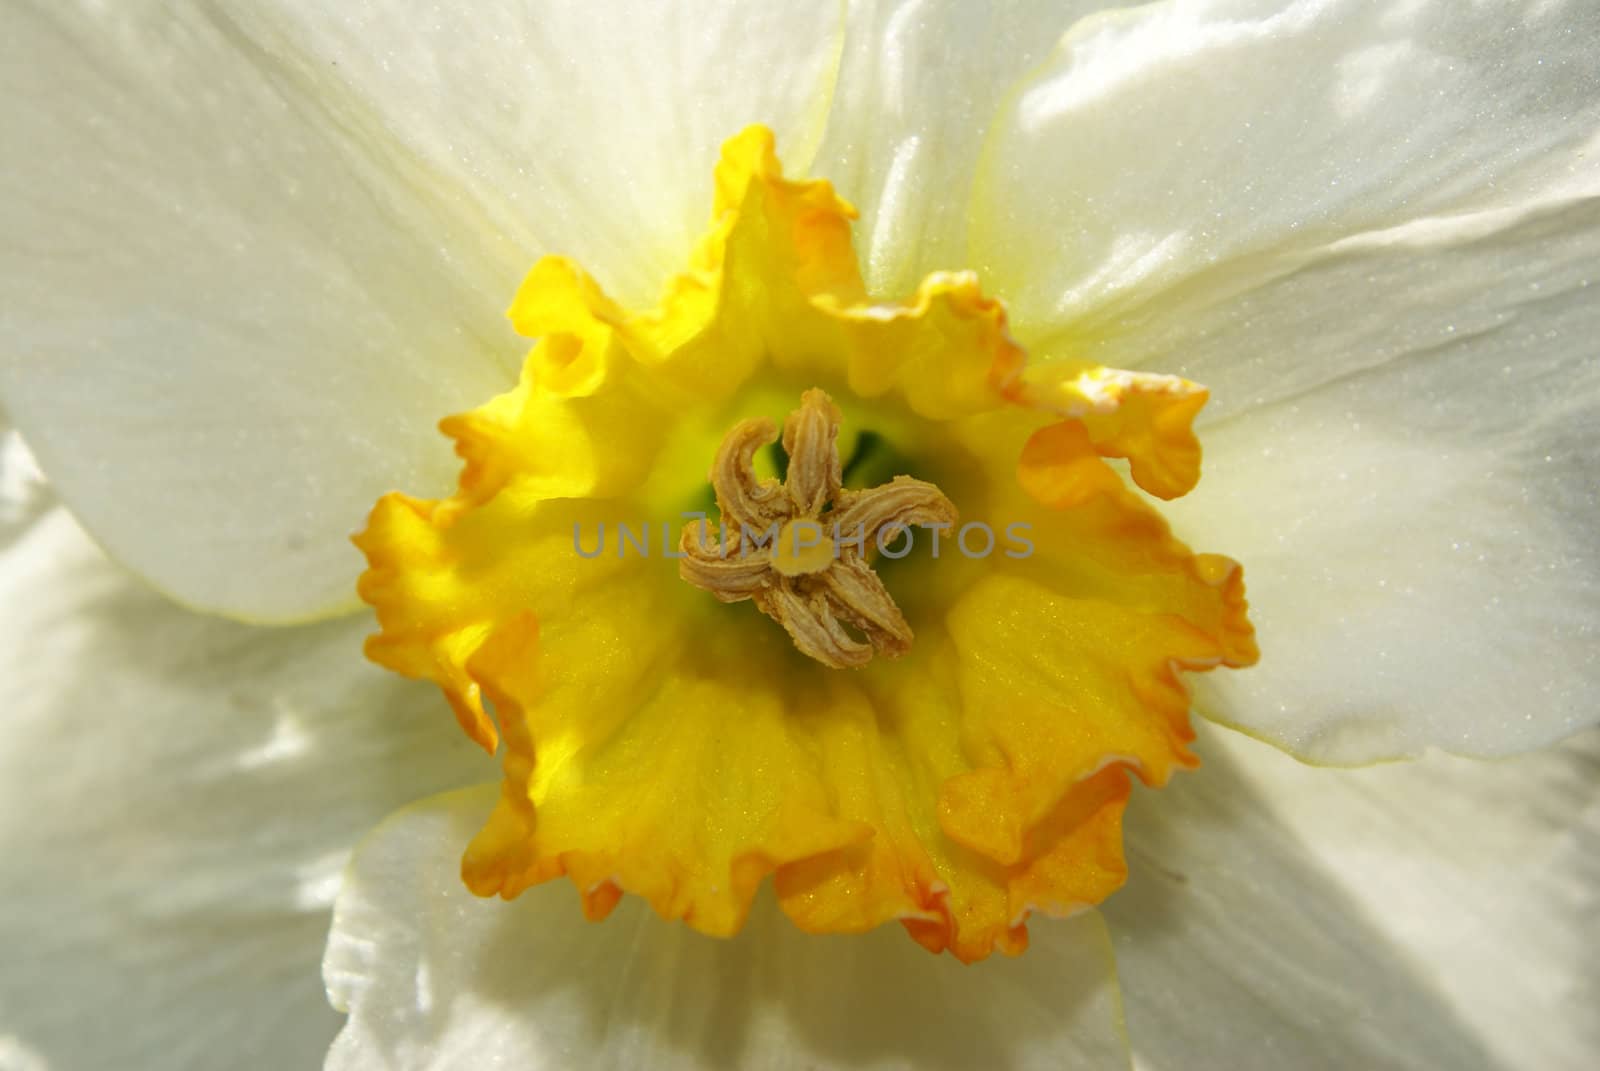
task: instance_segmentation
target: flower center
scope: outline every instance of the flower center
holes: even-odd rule
[[[826,392],[812,388],[785,422],[782,440],[790,461],[784,481],[757,478],[752,464],[755,451],[778,438],[774,423],[765,419],[742,420],[723,439],[709,473],[721,515],[720,538],[713,539],[708,521],[687,525],[680,540],[680,577],[726,603],[749,600],[786,630],[800,652],[832,668],[860,667],[877,654],[896,659],[910,649],[913,631],[869,563],[873,552],[900,530],[916,525],[948,527],[957,521],[957,509],[935,485],[900,474],[883,486],[857,491],[843,489],[837,439],[841,416]]]
[[[531,270],[510,310],[517,331],[535,341],[515,389],[441,423],[464,462],[458,490],[441,500],[386,495],[357,542],[370,561],[359,587],[382,628],[365,646],[374,662],[440,684],[464,729],[490,753],[503,752],[505,782],[494,812],[463,857],[462,877],[477,894],[510,896],[562,874],[572,879],[590,919],[606,916],[626,891],[708,935],[736,933],[767,876],[783,911],[806,932],[861,932],[897,919],[921,945],[968,961],[1025,948],[1029,913],[1067,915],[1106,898],[1126,877],[1120,826],[1131,775],[1154,787],[1195,761],[1182,671],[1251,664],[1257,657],[1239,566],[1222,556],[1193,553],[1105,458],[1125,459],[1127,479],[1161,499],[1184,495],[1199,477],[1200,449],[1191,426],[1207,392],[1181,378],[1106,368],[1070,354],[1029,358],[973,272],[935,272],[901,299],[873,299],[849,243],[854,210],[826,181],[785,179],[768,131],[754,127],[730,139],[716,168],[711,225],[651,309],[624,308],[570,260],[547,256]],[[627,525],[703,502],[707,459],[719,514],[680,533],[677,574],[721,602],[749,601],[786,631],[802,660],[740,606],[718,613],[639,546],[624,553]],[[720,421],[737,399],[775,413],[797,388],[824,383],[878,433],[840,434],[841,412],[822,390],[807,390],[780,429],[788,460],[781,479],[758,478],[751,462],[781,434],[777,420]],[[902,612],[871,565],[900,555],[912,540],[929,544],[923,568],[894,572]],[[577,536],[604,525],[620,535],[615,554],[585,553]],[[1004,522],[1009,550],[989,556],[984,547],[979,513]],[[971,516],[959,531],[950,497],[906,473],[934,474]]]

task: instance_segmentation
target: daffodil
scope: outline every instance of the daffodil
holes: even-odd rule
[[[443,425],[465,463],[459,491],[442,501],[386,496],[357,542],[372,563],[360,586],[382,626],[366,650],[380,664],[441,685],[465,731],[492,753],[504,736],[505,791],[462,866],[474,891],[508,897],[560,874],[571,877],[591,918],[603,918],[631,891],[664,916],[725,937],[741,928],[759,884],[771,878],[783,911],[808,932],[860,932],[897,920],[925,946],[969,961],[1025,948],[1030,913],[1072,914],[1100,901],[1124,880],[1119,827],[1132,772],[1153,785],[1194,762],[1181,670],[1250,665],[1257,656],[1237,564],[1189,552],[1102,458],[1127,457],[1135,482],[1171,498],[1198,479],[1199,450],[1189,426],[1205,392],[1177,377],[1115,371],[1069,357],[1027,365],[998,305],[969,274],[932,274],[906,304],[869,303],[849,242],[852,210],[825,181],[793,182],[781,175],[770,131],[755,126],[729,140],[717,167],[711,228],[656,309],[625,311],[564,258],[535,265],[510,308],[513,324],[536,342],[517,388]],[[784,481],[756,473],[756,450],[778,441],[781,417]],[[705,500],[709,482],[720,524],[669,524]],[[917,529],[947,543],[914,556]]]
[[[1131,774],[1152,786],[1196,762],[1188,692],[1179,671],[1213,669],[1194,698],[1199,712],[1317,761],[1347,764],[1441,748],[1482,756],[1538,747],[1594,722],[1592,492],[1582,472],[1596,409],[1592,325],[1600,18],[1570,2],[1475,8],[1330,2],[973,8],[919,4],[658,11],[586,6],[423,20],[380,4],[340,15],[280,5],[167,22],[136,12],[16,14],[24,101],[5,121],[22,155],[6,306],[20,343],[0,369],[4,399],[56,489],[110,553],[190,607],[279,624],[347,609],[354,566],[341,538],[372,499],[360,595],[378,611],[370,658],[441,687],[469,737],[504,756],[501,784],[418,805],[379,827],[348,873],[325,963],[330,994],[351,1014],[333,1065],[474,1066],[496,1059],[702,1063],[907,1061],[1116,1064],[1123,1042],[1098,904],[1126,878],[1120,834]],[[1280,968],[1286,946],[1327,972],[1362,931],[1291,867],[1264,864],[1269,895],[1242,921],[1201,903],[1191,923],[1164,921],[1159,881],[1216,880],[1204,829],[1156,826],[1140,884],[1113,900],[1136,1045],[1182,1064],[1210,1020],[1158,1013],[1162,926],[1252,994],[1311,991]],[[1474,1048],[1384,960],[1375,992],[1425,1019],[1427,1046],[1470,1064]],[[1018,961],[964,968],[885,943],[885,922],[965,961],[1025,948],[1030,913],[1075,917],[1031,927],[1038,947]],[[300,719],[278,719],[267,764],[305,750]],[[464,467],[455,491],[431,426],[441,417]],[[1358,1009],[1346,989],[1328,996],[1342,1046]],[[539,883],[569,876],[593,929]],[[910,524],[956,544],[890,552]],[[1211,1050],[1236,1057],[1260,1042],[1235,1036]],[[330,776],[363,779],[358,748]]]

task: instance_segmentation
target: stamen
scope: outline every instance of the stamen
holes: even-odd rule
[[[694,585],[711,592],[724,602],[733,602],[754,596],[766,586],[765,576],[769,571],[766,548],[746,546],[739,532],[732,532],[726,548],[709,536],[710,526],[706,521],[697,521],[694,525],[686,526],[680,540],[680,575]]]
[[[914,633],[869,563],[880,534],[891,528],[914,525],[954,525],[958,515],[954,505],[934,484],[900,475],[883,486],[859,491],[843,490],[837,441],[842,415],[824,390],[810,389],[784,423],[783,444],[790,460],[784,483],[755,477],[753,453],[777,436],[771,420],[745,420],[734,426],[718,448],[710,476],[722,514],[723,540],[711,539],[711,526],[703,520],[686,527],[680,539],[680,578],[728,603],[751,599],[762,612],[782,625],[802,653],[834,669],[864,666],[875,653],[893,659],[909,651]],[[778,534],[771,546],[755,546],[755,538],[771,530]],[[831,537],[836,525],[842,538]]]
[[[753,470],[753,458],[757,449],[776,440],[777,432],[771,420],[763,418],[742,421],[729,432],[717,451],[710,477],[725,524],[730,521],[759,531],[789,515],[789,508],[784,496],[784,486],[771,479],[756,480]]]
[[[812,388],[803,395],[801,408],[790,414],[784,424],[783,445],[790,458],[786,484],[796,516],[815,517],[838,495],[842,486],[842,467],[836,443],[842,417],[826,392]]]

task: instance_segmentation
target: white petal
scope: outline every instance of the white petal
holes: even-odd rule
[[[1127,1067],[1108,939],[1097,915],[1032,925],[1034,946],[1023,958],[968,967],[927,954],[893,925],[865,936],[806,937],[781,918],[771,900],[759,899],[744,933],[721,942],[658,919],[631,896],[603,924],[584,923],[574,892],[565,880],[533,888],[511,903],[475,899],[460,883],[459,854],[493,805],[495,787],[441,797],[397,814],[361,845],[339,898],[324,968],[331,1001],[351,1016],[328,1056],[329,1070],[510,1067],[677,1068]]]
[[[0,323],[9,342],[0,358],[0,393],[58,491],[112,553],[182,602],[261,619],[290,619],[349,604],[361,558],[346,542],[377,495],[398,486],[421,492],[448,490],[456,464],[433,428],[439,418],[505,388],[519,348],[499,317],[518,271],[501,238],[384,158],[381,140],[346,128],[317,85],[289,78],[237,31],[196,14],[181,18],[142,6],[118,6],[88,14],[53,5],[48,13],[11,12],[1,60],[12,105],[0,112],[8,154],[0,213],[8,236],[0,260]]]
[[[1259,666],[1198,684],[1200,711],[1318,761],[1349,764],[1443,748],[1461,754],[1492,755],[1536,748],[1600,720],[1599,559],[1600,493],[1592,468],[1600,446],[1599,302],[1600,201],[1545,214],[1474,238],[1457,227],[1349,242],[1276,283],[1224,297],[1212,293],[1168,310],[1144,338],[1155,352],[1172,335],[1168,368],[1208,380],[1226,416],[1204,429],[1205,474],[1196,493],[1168,508],[1181,535],[1195,545],[1241,560],[1264,655]]]
[[[348,621],[290,630],[265,630],[224,623],[176,608],[107,562],[59,507],[30,524],[0,557],[0,960],[0,1064],[56,1068],[281,1069],[313,1066],[337,1030],[316,974],[332,899],[351,846],[379,817],[416,795],[462,782],[484,759],[457,731],[432,688],[396,679],[360,661],[361,622]]]
[[[1600,6],[1537,0],[1463,4],[1455,0],[1418,0],[1388,4],[1359,0],[1195,0],[1157,4],[1085,20],[1030,81],[991,133],[974,199],[974,259],[995,291],[1005,296],[1025,337],[1037,340],[1068,326],[1081,338],[1089,316],[1102,326],[1114,323],[1125,305],[1222,262],[1299,248],[1428,216],[1540,203],[1600,191]]]
[[[508,387],[523,349],[502,314],[523,274],[541,252],[576,253],[629,296],[652,289],[681,259],[708,210],[717,142],[751,119],[773,122],[802,166],[819,138],[843,34],[840,16],[826,5],[731,10],[640,5],[480,5],[459,17],[427,16],[398,3],[246,5],[229,14],[59,3],[10,13],[0,62],[10,106],[0,114],[8,161],[0,191],[6,237],[0,257],[0,394],[64,498],[112,553],[184,603],[258,620],[295,620],[351,605],[359,557],[345,541],[383,491],[447,492],[457,466],[435,423]]]
[[[0,553],[17,536],[49,505],[51,498],[32,452],[16,430],[9,425],[4,413],[0,411]]]
[[[324,85],[333,106],[362,115],[420,166],[470,193],[487,223],[524,250],[529,267],[532,249],[575,257],[625,302],[651,303],[668,275],[682,271],[692,245],[707,225],[712,199],[711,173],[723,142],[751,122],[773,128],[786,169],[802,172],[815,154],[831,104],[845,31],[840,8],[830,3],[742,3],[726,0],[679,5],[640,0],[496,0],[459,13],[420,17],[411,0],[376,0],[358,5],[298,2],[261,5],[238,16],[250,34],[298,59],[297,72]]]
[[[1157,794],[1141,793],[1128,817],[1131,881],[1105,908],[1114,929],[1132,1039],[1141,1065],[1152,1071],[1373,1068],[1519,1068],[1586,1071],[1597,1043],[1591,1009],[1600,997],[1600,977],[1585,939],[1600,886],[1600,795],[1595,738],[1498,764],[1436,756],[1414,763],[1354,771],[1311,768],[1237,735],[1210,731],[1200,741],[1206,765]]]
[[[856,243],[870,290],[887,298],[909,295],[923,276],[933,271],[969,268],[967,204],[985,136],[1006,95],[1037,67],[1074,21],[1097,10],[1127,5],[1096,0],[1032,0],[1003,4],[974,4],[960,0],[880,0],[850,5],[849,31],[835,100],[814,173],[830,179],[861,212]]]

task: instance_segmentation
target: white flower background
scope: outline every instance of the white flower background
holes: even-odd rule
[[[456,13],[394,2],[110,5],[18,2],[1,11],[0,402],[0,1069],[350,1067],[1123,1066],[1126,1032],[1144,1068],[1590,1068],[1600,1057],[1600,975],[1592,949],[1600,876],[1596,525],[1600,523],[1600,6],[1590,0],[1170,0],[1162,3],[484,4]],[[544,251],[573,254],[625,300],[643,301],[682,258],[705,214],[716,144],[750,120],[772,125],[789,168],[831,178],[863,210],[857,238],[873,288],[899,294],[931,268],[977,267],[1035,353],[1076,346],[1109,364],[1182,373],[1212,386],[1202,487],[1170,511],[1182,535],[1245,562],[1264,663],[1197,688],[1197,711],[1323,763],[1427,755],[1363,770],[1315,768],[1234,732],[1202,726],[1203,769],[1136,799],[1127,822],[1131,880],[1098,914],[1039,924],[1028,956],[967,969],[927,956],[898,934],[805,939],[762,910],[740,940],[714,943],[627,904],[602,927],[582,923],[570,888],[540,887],[509,906],[470,898],[454,870],[494,769],[458,732],[437,693],[363,663],[348,535],[380,492],[447,488],[455,462],[433,424],[507,386],[524,349],[500,315],[523,272]]]

